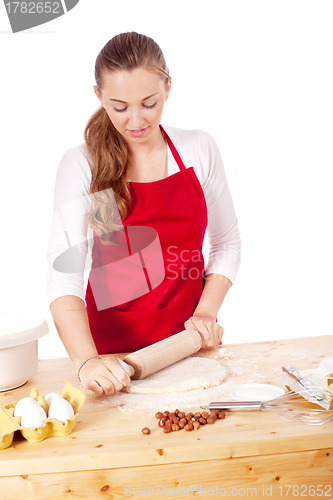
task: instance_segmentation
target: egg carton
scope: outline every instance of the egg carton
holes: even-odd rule
[[[0,449],[8,448],[12,443],[15,431],[20,431],[24,438],[30,442],[39,442],[49,437],[58,436],[65,436],[70,434],[75,424],[76,418],[81,407],[85,403],[86,396],[82,391],[72,386],[72,384],[66,381],[63,389],[61,390],[60,395],[72,405],[75,414],[67,420],[65,424],[53,418],[47,418],[42,427],[38,428],[23,427],[20,425],[21,421],[21,416],[14,417],[14,410],[18,401],[4,405],[0,405]],[[44,396],[40,395],[37,389],[31,389],[30,395],[48,414],[48,405]]]

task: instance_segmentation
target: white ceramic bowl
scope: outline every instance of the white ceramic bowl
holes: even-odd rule
[[[47,323],[45,320],[30,314],[9,313],[7,314],[0,314],[0,392],[11,390],[23,385],[37,372],[38,366],[38,339],[43,336],[49,331]]]
[[[229,394],[233,400],[238,401],[267,401],[283,395],[286,392],[280,387],[267,384],[255,383],[250,383],[237,386],[231,390]]]

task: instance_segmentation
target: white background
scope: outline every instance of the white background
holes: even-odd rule
[[[199,128],[211,133],[219,144],[238,217],[242,240],[242,264],[237,278],[220,311],[219,322],[225,327],[224,344],[333,334],[332,194],[333,82],[332,58],[333,36],[333,1],[262,0],[150,1],[81,0],[73,10],[52,22],[21,33],[12,34],[3,2],[0,6],[0,46],[1,68],[0,90],[1,190],[1,282],[0,313],[25,312],[45,317],[51,332],[39,341],[39,358],[68,356],[57,335],[46,298],[47,261],[46,256],[52,213],[54,181],[60,159],[67,149],[83,142],[83,131],[89,117],[100,105],[93,91],[95,58],[106,42],[119,32],[134,30],[152,36],[163,49],[173,80],[172,93],[164,111],[163,123],[185,128]]]

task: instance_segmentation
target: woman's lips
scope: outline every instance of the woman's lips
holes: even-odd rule
[[[133,130],[129,130],[128,128],[128,131],[132,136],[137,137],[141,137],[146,131],[148,127],[145,128]]]

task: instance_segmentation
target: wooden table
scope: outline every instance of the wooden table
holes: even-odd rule
[[[191,432],[182,431],[166,434],[158,427],[155,412],[173,408],[152,407],[143,409],[136,405],[113,406],[113,397],[99,397],[86,390],[87,399],[80,412],[72,434],[65,437],[53,437],[38,443],[29,443],[17,432],[11,447],[0,451],[0,500],[33,499],[98,499],[105,495],[109,498],[204,497],[253,497],[288,498],[303,497],[326,500],[333,497],[333,421],[324,425],[312,426],[294,422],[270,412],[258,411],[230,413],[225,419]],[[240,366],[243,359],[256,359],[254,373],[263,381],[281,386],[281,366],[287,363],[299,370],[315,369],[323,358],[333,355],[333,336],[317,337],[223,346],[223,354],[230,366]],[[40,394],[61,390],[66,379],[75,386],[80,387],[74,370],[69,359],[40,360],[38,373],[29,383],[18,389],[0,395],[0,403],[5,404],[29,395],[31,388],[37,388]],[[186,410],[199,411],[201,400]],[[140,432],[146,425],[153,431],[147,436]]]

